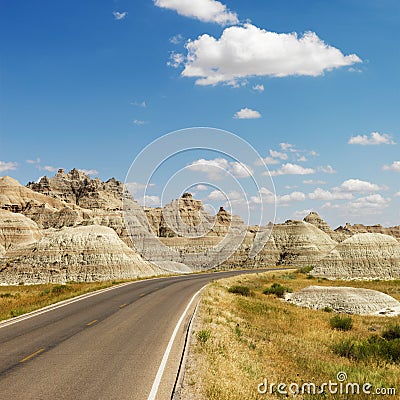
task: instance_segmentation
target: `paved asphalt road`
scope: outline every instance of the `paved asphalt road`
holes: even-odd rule
[[[195,293],[211,280],[237,275],[246,271],[225,272],[164,278],[140,281],[117,287],[18,322],[8,325],[0,323],[0,399],[21,400],[57,399],[130,400],[148,399],[162,360],[178,321]],[[170,399],[182,354],[187,326],[196,303],[195,300],[186,315],[174,341],[157,394],[156,399]]]

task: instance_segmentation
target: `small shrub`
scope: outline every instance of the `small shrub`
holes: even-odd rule
[[[228,287],[228,292],[230,293],[239,294],[243,296],[250,296],[251,294],[249,287],[245,286],[236,285],[229,288]]]
[[[326,305],[323,309],[324,312],[332,312],[333,310],[331,307],[327,306]]]
[[[307,274],[314,268],[311,266],[304,266],[302,267],[297,270],[300,273]]]
[[[400,326],[398,323],[397,325],[393,325],[389,326],[386,330],[383,331],[382,336],[385,339],[390,341],[391,340],[400,339]]]
[[[0,293],[0,298],[14,298],[14,295],[11,293],[2,293],[1,295]]]
[[[57,285],[52,288],[51,292],[55,294],[60,294],[65,292],[66,291],[70,290],[70,288],[66,285]]]
[[[204,344],[210,339],[211,335],[211,331],[209,330],[199,330],[201,331],[197,332],[197,340],[202,344]]]
[[[274,283],[271,287],[264,290],[263,293],[269,295],[269,294],[273,294],[280,298],[281,298],[284,296],[285,292],[290,292],[293,290],[289,288],[287,288],[278,283]]]
[[[351,330],[353,325],[352,319],[353,318],[344,316],[338,315],[336,315],[330,319],[330,328],[342,331],[347,331]]]

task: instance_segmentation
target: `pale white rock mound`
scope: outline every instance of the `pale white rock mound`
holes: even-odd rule
[[[160,268],[142,258],[137,252],[126,245],[111,228],[100,226],[83,226],[74,228],[65,228],[50,234],[33,244],[19,249],[14,253],[10,251],[0,267],[0,284],[17,284],[22,282],[26,284],[50,283],[63,283],[68,281],[89,282],[117,279],[129,279],[144,276],[158,275],[166,272]]]
[[[298,306],[321,310],[328,308],[341,313],[365,315],[376,315],[393,316],[400,315],[400,302],[387,294],[377,291],[368,289],[348,287],[309,286],[299,291],[286,295],[286,300]]]
[[[329,235],[312,224],[302,221],[287,220],[284,224],[274,225],[268,241],[262,250],[257,254],[256,259],[257,263],[271,265],[294,265],[298,266],[313,265],[328,254],[338,244]]]
[[[35,242],[42,238],[41,232],[35,222],[23,215],[0,209],[0,244],[6,250],[17,246],[30,244]]]
[[[400,279],[400,243],[392,236],[374,233],[363,233],[352,236],[341,243],[324,258],[316,264],[315,268],[310,272],[313,276],[331,279]]]

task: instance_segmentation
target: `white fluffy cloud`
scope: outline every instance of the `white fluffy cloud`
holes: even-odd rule
[[[312,200],[321,200],[325,201],[340,200],[350,199],[354,198],[352,193],[348,193],[336,191],[330,191],[319,188],[315,188],[314,192],[308,194],[308,197]]]
[[[269,150],[270,155],[274,158],[278,158],[282,160],[286,160],[288,159],[288,155],[285,153],[280,152],[272,150]]]
[[[9,170],[16,170],[18,164],[15,162],[10,162],[0,161],[0,173],[2,173]]]
[[[222,25],[232,25],[239,22],[237,14],[228,10],[226,6],[220,2],[215,0],[154,0],[154,4],[159,7],[176,11],[179,14],[183,16],[197,19],[204,22],[213,22]]]
[[[373,183],[356,179],[350,179],[343,182],[340,186],[336,187],[329,191],[320,188],[316,188],[313,192],[308,194],[308,197],[313,200],[322,200],[326,201],[339,200],[350,200],[354,198],[354,194],[359,193],[371,193],[376,192],[384,188],[377,185]]]
[[[333,189],[338,192],[351,193],[369,193],[378,191],[382,188],[376,184],[370,182],[364,181],[357,179],[350,179],[345,181],[338,187]]]
[[[251,88],[255,91],[262,92],[264,92],[265,89],[263,84],[258,84],[256,85],[255,85]]]
[[[174,68],[178,68],[184,61],[185,59],[183,54],[179,53],[172,52],[170,55],[170,58],[168,62],[167,61],[167,65]]]
[[[127,12],[123,12],[113,11],[114,18],[117,20],[121,20],[125,18],[126,17],[128,13]]]
[[[78,170],[88,175],[98,175],[99,173],[99,171],[95,169],[80,169]]]
[[[337,171],[330,165],[326,165],[328,166],[321,166],[317,168],[319,172],[321,172],[329,174],[335,174]]]
[[[287,163],[282,165],[280,169],[272,171],[270,171],[271,176],[290,175],[304,175],[311,174],[315,173],[315,170],[311,168],[306,168],[300,165],[289,163]]]
[[[303,180],[303,184],[312,185],[322,185],[326,184],[326,181],[318,180]]]
[[[389,170],[397,172],[400,172],[400,161],[395,161],[390,165],[385,165],[383,168],[383,170]]]
[[[196,78],[196,85],[215,85],[219,83],[226,83],[232,85],[237,85],[237,81],[252,76],[268,76],[281,77],[301,75],[308,76],[318,76],[329,70],[361,62],[360,58],[354,54],[345,56],[340,50],[328,45],[313,32],[308,32],[299,37],[296,33],[283,34],[267,31],[248,23],[242,26],[227,27],[219,38],[204,34],[186,44],[187,54],[185,66],[182,76]]]
[[[306,199],[306,195],[304,193],[296,191],[286,195],[278,196],[277,201],[278,199],[278,204],[285,204],[295,202],[303,201]]]
[[[188,166],[189,169],[193,171],[206,173],[210,179],[222,179],[226,174],[230,174],[236,178],[246,178],[251,176],[254,172],[252,168],[246,164],[234,161],[229,161],[223,158],[217,158],[212,160],[200,159],[195,161]]]
[[[169,39],[170,43],[177,45],[177,44],[181,43],[184,39],[184,37],[180,34],[176,34],[178,35],[175,35]]]
[[[234,118],[237,119],[254,119],[261,118],[261,114],[258,111],[247,108],[244,108],[234,114]]]
[[[344,204],[333,204],[329,202],[322,206],[322,208],[329,208],[336,209],[340,210],[343,214],[355,216],[365,216],[382,214],[383,210],[390,205],[391,199],[389,198],[385,198],[379,194],[373,194],[368,196],[362,197],[348,203]]]
[[[348,143],[350,144],[357,145],[374,145],[387,144],[392,145],[396,144],[392,137],[390,135],[386,134],[381,134],[377,132],[372,132],[369,136],[365,135],[361,135],[353,136],[349,139]]]
[[[144,120],[135,119],[134,121],[133,119],[133,122],[134,124],[139,126],[147,124],[148,122]]]
[[[250,196],[250,202],[254,204],[272,204],[276,203],[277,205],[286,206],[293,202],[298,202],[306,200],[306,196],[304,193],[296,191],[288,194],[282,195],[277,195],[268,189],[262,186],[259,191],[257,196]]]

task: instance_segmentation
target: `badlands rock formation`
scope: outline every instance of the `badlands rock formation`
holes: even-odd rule
[[[327,234],[336,242],[340,242],[351,236],[351,235],[352,234],[339,231],[335,230],[337,231],[332,230],[328,223],[321,218],[317,212],[311,212],[302,220],[313,225]]]
[[[142,259],[137,253],[122,242],[111,228],[99,226],[86,226],[88,227],[65,228],[47,235],[35,243],[7,253],[9,260],[0,267],[0,284],[18,284],[22,282],[26,284],[47,283],[64,283],[68,281],[87,282],[117,279],[128,279],[140,276],[158,275],[165,272],[156,266]]]
[[[56,175],[53,178],[43,177],[36,183],[28,183],[27,187],[37,192],[56,199],[88,209],[115,210],[122,210],[122,205],[123,183],[112,178],[106,182],[102,182],[99,178],[92,179],[85,173],[76,169],[72,169],[68,174],[63,169],[59,169]]]
[[[370,231],[388,229],[393,236],[399,235],[400,228],[364,227],[360,225],[350,226],[333,231],[325,221],[315,212],[311,213],[302,221],[287,221],[283,224],[247,227],[239,217],[231,215],[222,207],[215,216],[208,214],[201,202],[188,193],[161,208],[142,208],[125,189],[123,183],[112,178],[105,182],[74,169],[67,173],[60,169],[54,177],[45,177],[24,187],[10,177],[0,178],[0,209],[4,210],[0,215],[0,264],[12,259],[14,268],[19,263],[25,271],[27,266],[28,244],[37,241],[49,240],[67,227],[79,229],[83,227],[94,230],[102,226],[111,228],[131,251],[145,260],[152,260],[164,268],[179,272],[217,267],[227,269],[239,267],[258,268],[280,265],[302,266],[317,265],[315,271],[323,276],[335,275],[332,271],[344,268],[338,275],[352,277],[362,272],[368,278],[397,276],[398,259],[383,246],[367,236],[360,240],[368,243],[360,245],[354,237],[357,230]],[[366,250],[369,256],[362,261],[353,262],[353,257],[361,259]],[[16,246],[24,246],[25,254],[17,254]],[[91,239],[84,242],[91,248],[95,240]],[[6,276],[11,276],[9,267]],[[394,246],[393,239],[388,248]],[[45,263],[49,269],[51,263]],[[57,272],[53,276],[62,276]]]
[[[287,220],[284,224],[274,225],[271,235],[268,242],[256,257],[257,265],[297,265],[299,266],[312,265],[327,255],[337,244],[328,234],[309,223],[302,221]]]
[[[342,242],[315,266],[311,273],[314,276],[332,279],[400,279],[400,244],[394,237],[375,233],[364,233],[355,235]]]
[[[391,316],[400,315],[400,302],[388,295],[378,291],[360,288],[344,287],[309,286],[297,292],[286,295],[286,300],[298,306],[321,310],[329,308],[336,312],[352,314],[367,315],[380,315]]]
[[[0,245],[3,247],[4,251],[13,247],[33,243],[42,238],[42,235],[36,223],[23,215],[4,210],[0,210]]]
[[[335,232],[341,235],[349,237],[358,233],[377,233],[389,235],[394,237],[400,240],[400,226],[397,226],[386,228],[379,224],[371,226],[367,226],[359,224],[352,225],[348,223],[343,227],[341,226],[336,229]]]

